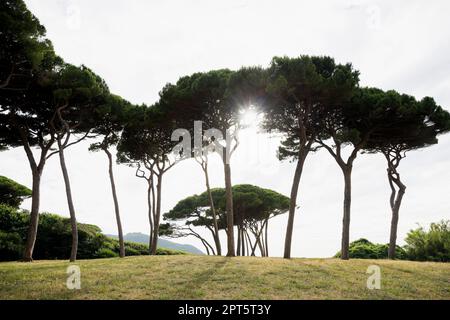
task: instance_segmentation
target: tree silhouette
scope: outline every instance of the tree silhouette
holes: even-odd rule
[[[274,191],[247,184],[242,184],[233,186],[234,222],[238,232],[238,244],[237,249],[238,255],[255,255],[255,251],[258,246],[262,256],[268,256],[268,239],[267,234],[269,219],[288,211],[290,199]],[[178,202],[172,210],[164,214],[164,219],[170,222],[164,224],[161,235],[172,237],[177,237],[194,236],[201,240],[207,252],[215,253],[213,248],[207,240],[194,230],[194,227],[206,227],[214,238],[214,233],[212,215],[209,205],[209,193],[206,191],[201,194],[188,197]],[[226,190],[223,188],[212,188],[211,193],[215,204],[219,219],[219,229],[223,229],[227,232],[226,201]],[[185,222],[181,224],[176,223],[180,221]],[[249,235],[252,234],[253,240]]]
[[[125,247],[123,235],[122,226],[120,215],[120,210],[113,170],[113,155],[109,149],[114,146],[116,146],[119,141],[121,132],[127,123],[129,111],[130,113],[131,104],[120,97],[115,95],[110,95],[105,98],[105,103],[98,108],[97,114],[97,118],[95,122],[95,126],[92,131],[94,134],[103,135],[102,141],[91,144],[89,148],[90,151],[97,151],[101,150],[106,154],[108,161],[108,171],[113,199],[117,226],[118,230],[119,246],[119,257],[125,257]]]
[[[78,245],[78,234],[75,209],[72,194],[69,175],[65,158],[65,149],[83,140],[88,137],[95,123],[95,113],[97,108],[104,103],[104,99],[110,93],[104,81],[85,66],[77,67],[66,63],[62,68],[57,70],[53,73],[51,78],[54,98],[54,113],[50,121],[51,128],[56,137],[58,149],[49,155],[58,154],[63,175],[68,206],[71,219],[72,237],[72,246],[70,258],[72,262],[76,260]],[[77,134],[81,134],[81,137],[76,137],[76,140],[71,141],[71,137]]]
[[[393,96],[375,88],[359,88],[353,95],[350,100],[338,105],[329,105],[324,114],[324,127],[317,141],[321,147],[325,148],[334,159],[342,171],[344,179],[343,219],[341,249],[341,259],[345,260],[349,259],[351,201],[351,181],[353,166],[354,162],[359,152],[365,147],[371,136],[377,130],[381,130],[388,121],[390,116],[389,110],[392,103]],[[342,150],[346,146],[351,146],[352,148],[346,160]],[[330,140],[331,145],[325,141]]]
[[[324,111],[331,105],[337,105],[349,98],[358,80],[358,72],[354,71],[350,64],[344,65],[336,64],[332,58],[326,57],[316,57],[302,56],[297,58],[275,57],[272,61],[268,74],[266,115],[263,126],[270,131],[280,132],[285,136],[281,144],[278,155],[280,160],[290,158],[297,161],[291,189],[289,214],[285,241],[284,258],[290,258],[294,218],[296,207],[299,185],[305,161],[309,153],[315,149],[314,144],[323,129],[323,119]]]
[[[365,150],[369,152],[380,152],[386,158],[387,164],[387,175],[389,184],[391,191],[389,202],[392,213],[388,254],[388,259],[395,259],[396,251],[397,228],[399,219],[399,213],[402,200],[405,193],[406,187],[400,176],[398,169],[402,159],[406,157],[406,153],[413,150],[420,149],[438,143],[437,135],[446,132],[450,130],[450,114],[435,103],[433,99],[429,97],[425,97],[421,101],[417,101],[414,97],[403,94],[401,95],[394,91],[387,92],[391,97],[389,105],[389,116],[383,126],[374,132],[365,146]]]
[[[171,139],[173,131],[176,129],[176,123],[174,119],[170,117],[170,108],[164,104],[158,103],[150,107],[143,106],[136,108],[131,116],[131,120],[125,127],[118,145],[118,162],[125,163],[136,166],[136,176],[146,180],[148,187],[147,191],[148,201],[148,212],[150,228],[150,232],[149,251],[152,255],[156,254],[158,239],[161,212],[163,175],[171,168],[172,168],[181,157],[173,152],[176,142]]]

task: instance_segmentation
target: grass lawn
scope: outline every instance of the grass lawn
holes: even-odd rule
[[[146,256],[90,260],[80,260],[75,263],[81,267],[81,290],[69,290],[66,286],[66,269],[69,263],[65,261],[37,261],[32,263],[10,262],[0,263],[0,299],[450,299],[450,263],[436,263],[378,260],[357,260],[343,261],[335,259],[294,259],[242,257],[233,258],[188,255],[184,256]],[[367,290],[366,282],[369,275],[365,272],[370,264],[375,264],[381,267],[381,290]]]

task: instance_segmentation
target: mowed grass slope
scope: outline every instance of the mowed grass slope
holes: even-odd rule
[[[233,258],[186,255],[187,256],[146,256],[90,260],[81,260],[76,263],[81,269],[81,290],[68,290],[66,286],[66,269],[69,263],[65,261],[37,261],[33,263],[8,262],[0,264],[0,299],[450,299],[450,263],[438,263],[377,260],[357,260],[343,261],[335,259],[294,259],[242,257]],[[381,271],[381,290],[369,290],[366,286],[367,276],[367,267],[372,264],[380,265]]]

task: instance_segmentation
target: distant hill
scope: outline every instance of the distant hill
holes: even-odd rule
[[[176,243],[165,239],[159,238],[158,241],[158,248],[165,248],[183,251],[191,253],[200,255],[204,255],[204,253],[193,245]],[[124,240],[134,242],[140,243],[148,245],[149,241],[149,235],[141,233],[128,233],[124,236]],[[107,234],[107,236],[118,239],[118,235],[113,235]]]

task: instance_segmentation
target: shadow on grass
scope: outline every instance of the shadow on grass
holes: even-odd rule
[[[204,297],[205,293],[201,289],[203,285],[209,281],[224,268],[229,261],[230,258],[223,257],[218,259],[218,261],[211,263],[209,267],[205,270],[195,273],[192,278],[186,285],[184,294],[182,298],[185,299],[198,299]]]

